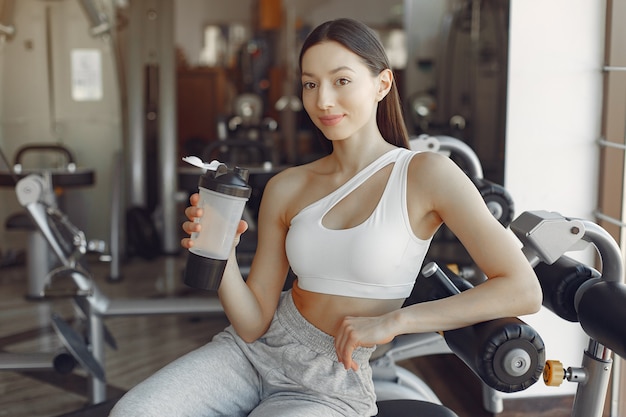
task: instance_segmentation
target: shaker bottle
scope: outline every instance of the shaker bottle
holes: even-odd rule
[[[230,170],[225,164],[221,163],[213,170],[208,170],[199,178],[199,190],[200,198],[198,206],[203,209],[203,216],[198,219],[202,227],[200,232],[192,233],[191,238],[194,246],[189,250],[184,276],[184,282],[192,287],[208,290],[218,290],[233,244],[237,227],[241,219],[245,205],[251,194],[251,188],[247,182],[249,173],[247,169],[236,167]]]

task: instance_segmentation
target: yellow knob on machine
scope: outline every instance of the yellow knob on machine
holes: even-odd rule
[[[543,372],[543,379],[545,384],[549,386],[560,386],[565,378],[565,373],[563,365],[560,361],[556,360],[547,360]]]

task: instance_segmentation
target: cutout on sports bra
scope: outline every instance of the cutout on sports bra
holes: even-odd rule
[[[391,163],[375,172],[353,190],[345,196],[326,212],[321,222],[324,227],[331,230],[347,230],[358,226],[368,220],[376,210],[385,191],[395,163]]]

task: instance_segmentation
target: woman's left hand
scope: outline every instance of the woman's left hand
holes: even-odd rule
[[[395,336],[390,329],[391,327],[386,316],[370,317],[353,317],[347,316],[341,322],[336,333],[335,340],[335,345],[338,361],[344,365],[345,369],[349,369],[358,370],[358,364],[352,360],[352,354],[357,347],[371,347],[388,343],[392,341]]]

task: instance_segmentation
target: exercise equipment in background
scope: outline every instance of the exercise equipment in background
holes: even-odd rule
[[[5,172],[0,172],[0,186],[12,187],[16,185],[15,181],[30,174],[37,173],[46,185],[40,198],[51,207],[57,207],[62,204],[62,191],[66,188],[73,188],[89,186],[95,184],[95,172],[91,169],[79,167],[73,154],[67,147],[61,144],[30,144],[19,148],[15,155],[13,165]],[[25,212],[12,214],[5,222],[5,227],[10,230],[28,230],[27,269],[28,281],[27,298],[38,299],[42,297],[45,276],[54,267],[56,260],[41,232]],[[104,251],[104,243],[100,241],[90,241],[90,250],[99,251]],[[37,168],[29,168],[30,164]]]
[[[506,131],[506,107],[508,46],[508,28],[510,0],[459,0],[449,3],[450,7],[441,20],[439,36],[433,41],[441,46],[433,56],[414,56],[420,51],[418,40],[409,40],[415,49],[409,48],[409,62],[415,62],[419,71],[428,78],[436,68],[433,81],[419,87],[419,91],[408,92],[406,101],[409,129],[417,134],[448,135],[462,139],[478,154],[489,179],[501,184],[504,180],[504,151]]]
[[[95,368],[84,366],[89,375],[88,398],[93,405],[106,400],[105,358],[105,344],[116,347],[115,341],[104,325],[104,319],[113,316],[128,316],[166,314],[224,314],[217,297],[188,297],[153,299],[111,299],[101,292],[95,283],[86,267],[81,261],[87,250],[87,242],[83,232],[71,224],[68,218],[55,207],[48,204],[45,198],[48,192],[48,184],[40,175],[32,174],[19,180],[16,189],[18,200],[40,232],[59,262],[59,266],[44,274],[43,297],[58,286],[63,286],[65,296],[72,297],[78,310],[86,320],[87,334],[77,339],[81,348],[69,347],[70,352],[87,350],[103,371],[98,373]],[[80,355],[73,356],[82,364],[91,362],[82,359]]]

